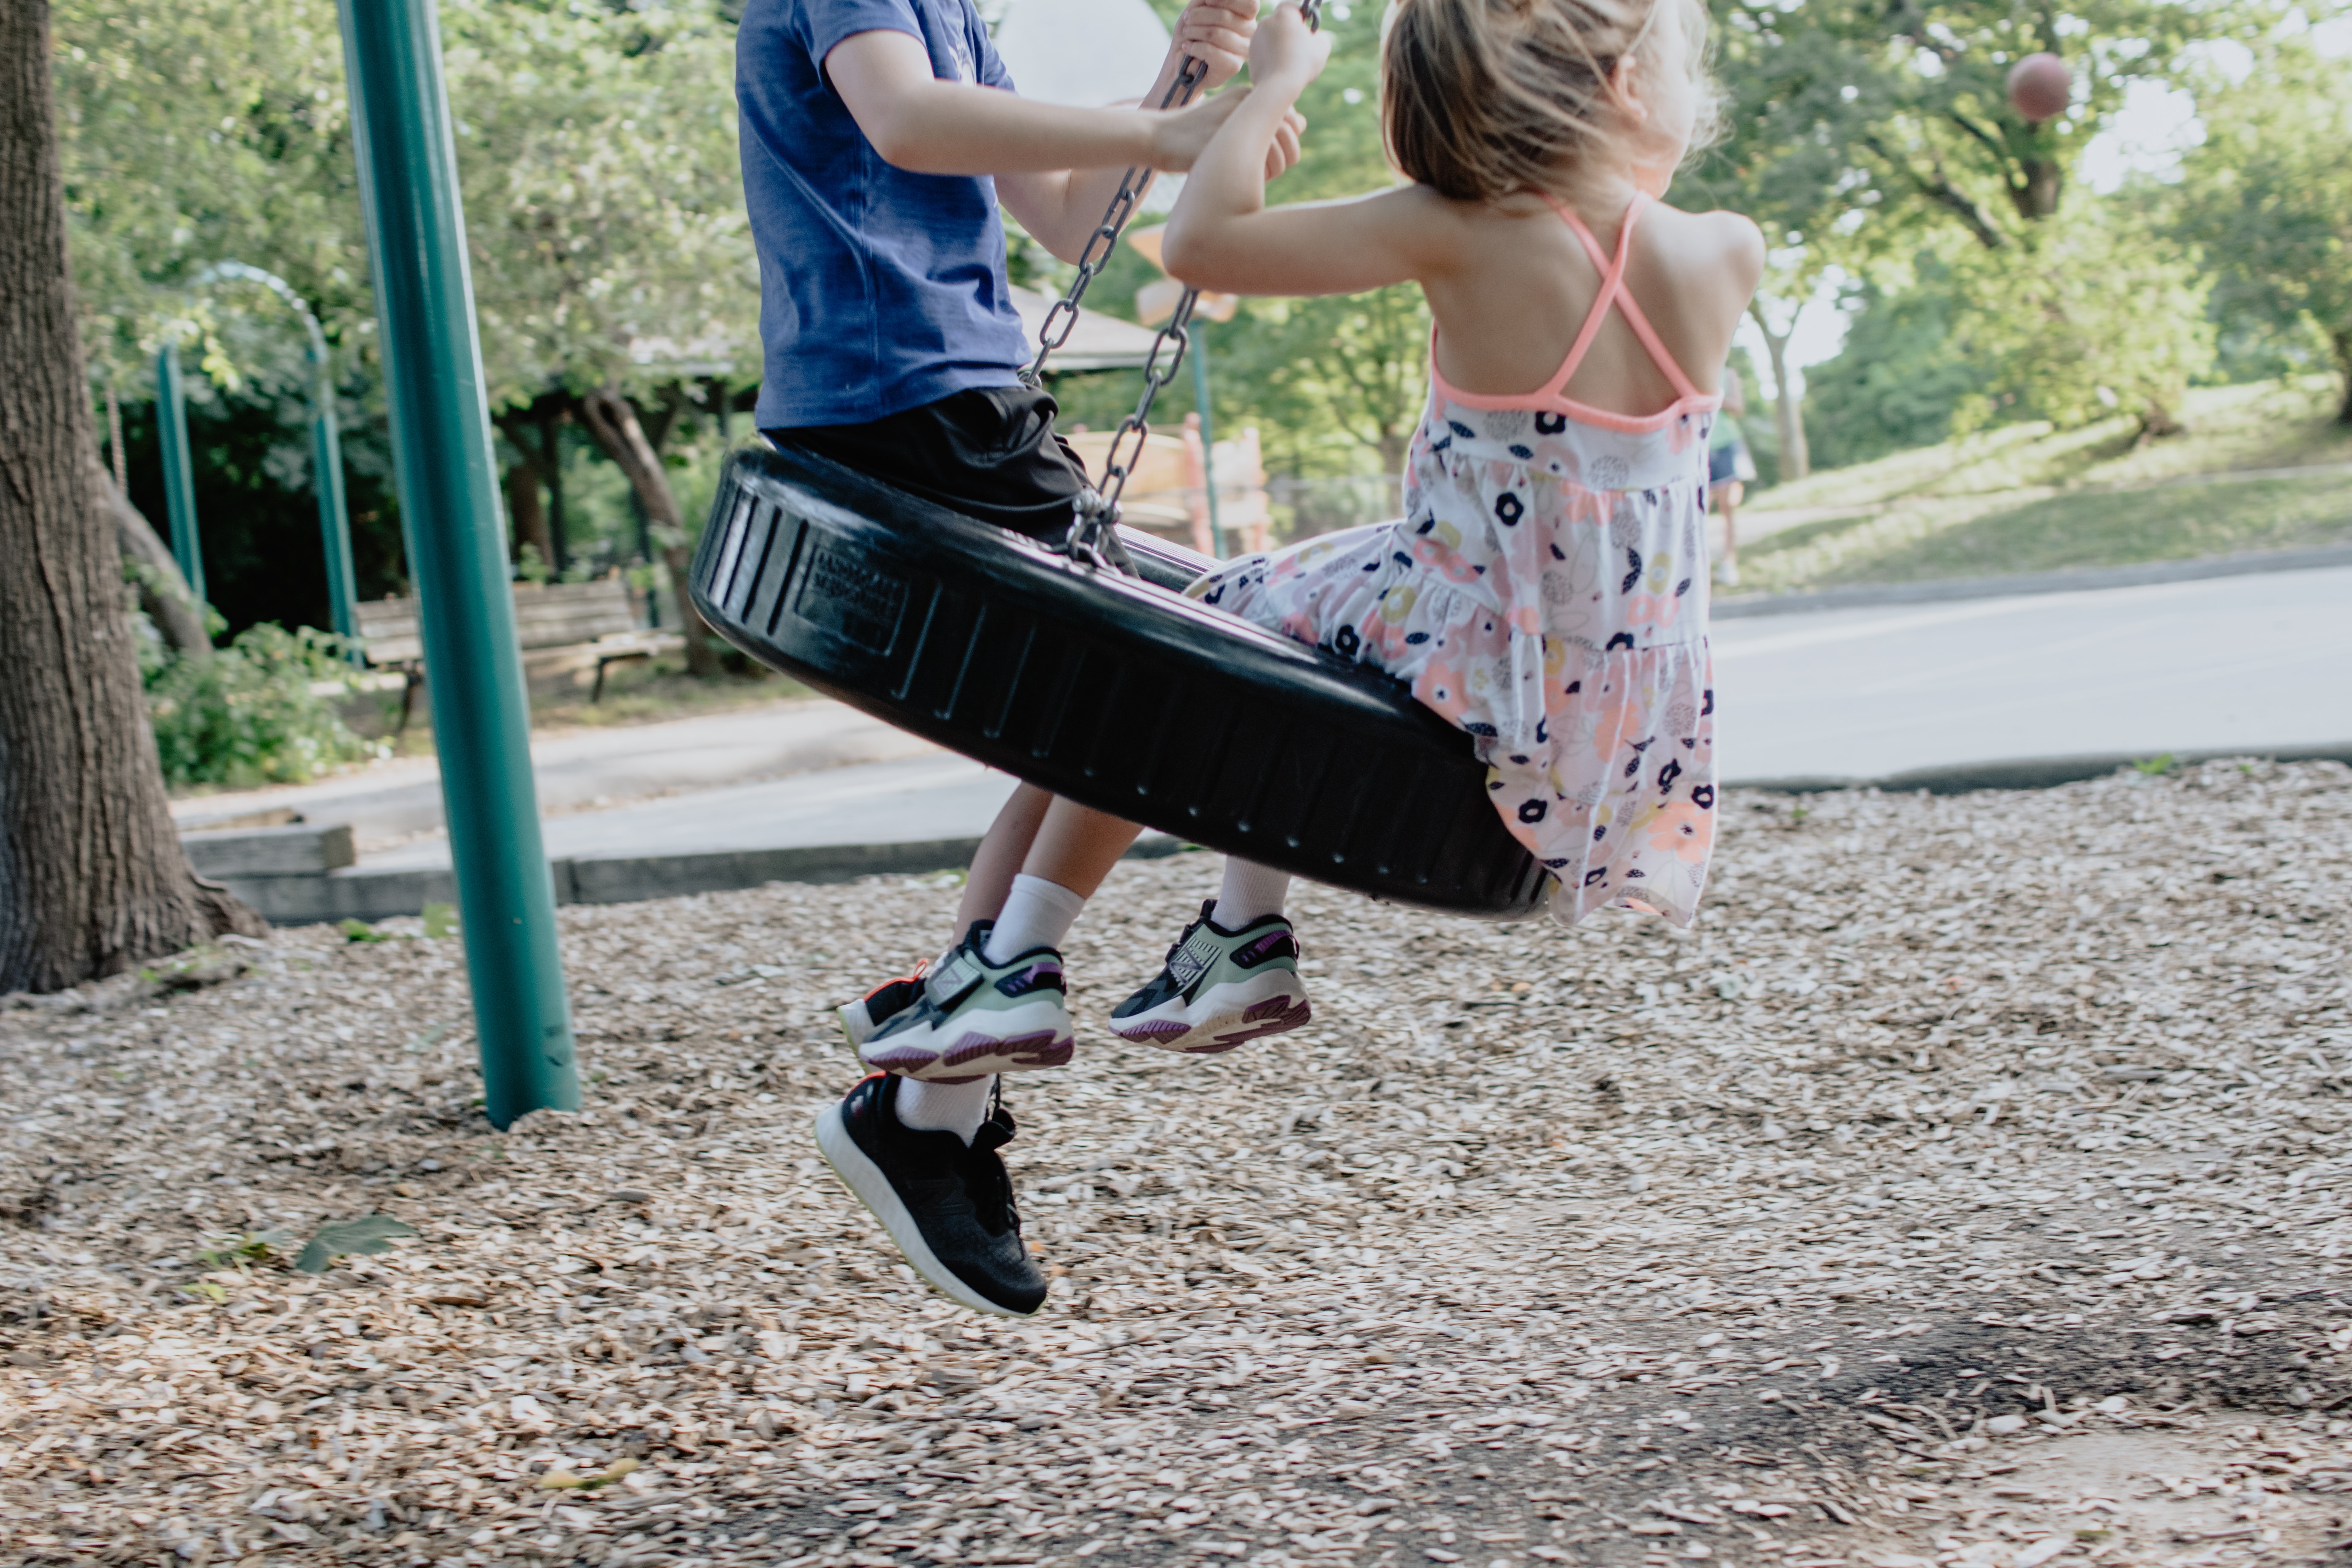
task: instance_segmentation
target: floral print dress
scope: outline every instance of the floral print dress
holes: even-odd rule
[[[1696,916],[1714,835],[1715,779],[1705,536],[1709,431],[1721,397],[1700,394],[1662,344],[1623,284],[1624,262],[1645,196],[1630,207],[1612,258],[1570,210],[1559,209],[1603,274],[1594,306],[1556,376],[1536,395],[1489,398],[1452,389],[1431,363],[1431,402],[1410,449],[1403,521],[1353,529],[1228,563],[1189,590],[1196,598],[1266,627],[1378,668],[1409,683],[1415,697],[1473,735],[1497,811],[1551,875],[1550,912],[1568,924],[1603,904],[1642,910],[1687,926]],[[1570,400],[1562,394],[1612,308],[1618,309],[1679,395],[1669,407],[1647,416],[1619,416]]]

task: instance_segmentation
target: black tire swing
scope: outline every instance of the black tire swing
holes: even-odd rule
[[[1315,880],[1402,903],[1491,918],[1523,919],[1543,903],[1545,873],[1504,826],[1469,740],[1382,673],[1267,632],[1182,597],[1181,590],[1216,563],[1133,530],[1118,531],[1142,579],[1107,570],[1091,541],[1110,524],[1154,395],[1181,364],[1192,297],[1188,290],[1151,355],[1142,401],[1114,438],[1101,498],[1059,548],[965,517],[810,453],[746,448],[730,454],[690,573],[691,597],[712,627],[746,655],[876,717],[1084,805]],[[1076,302],[1134,210],[1139,176],[1132,170],[1048,322],[1033,376],[1076,318]],[[1188,100],[1202,73],[1190,61],[1162,106]],[[1159,348],[1173,341],[1176,356],[1161,370]]]

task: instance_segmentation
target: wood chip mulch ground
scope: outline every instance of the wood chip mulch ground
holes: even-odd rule
[[[1602,917],[1574,931],[1441,920],[1307,887],[1295,897],[1318,1016],[1309,1030],[1203,1061],[1110,1044],[1102,1014],[1150,973],[1217,872],[1203,854],[1122,867],[1071,943],[1080,1061],[1013,1087],[1026,1231],[1058,1278],[1037,1321],[979,1321],[919,1289],[814,1154],[809,1119],[857,1076],[826,1009],[943,941],[954,888],[900,879],[562,911],[583,1069],[583,1110],[494,1131],[481,1117],[459,943],[395,921],[369,942],[315,927],[0,1011],[0,1562],[171,1564],[1197,1563],[1790,1568],[2352,1565],[2352,771],[2252,763],[1964,798],[1732,795],[1703,929]],[[313,1275],[292,1267],[311,1240],[354,1250]]]

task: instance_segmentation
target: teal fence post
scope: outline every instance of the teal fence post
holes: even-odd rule
[[[354,570],[331,360],[318,322],[306,312],[303,319],[310,339],[310,354],[315,369],[312,455],[314,485],[320,517],[333,627],[338,636],[353,641],[349,656],[354,664],[364,658],[355,641],[360,637]]]
[[[184,391],[176,342],[166,341],[156,360],[157,399],[156,411],[160,447],[164,476],[170,542],[177,564],[198,605],[207,602],[194,487],[192,451],[186,419]]]
[[[516,634],[442,59],[434,0],[339,0],[356,153],[371,256],[409,566],[416,595],[489,1120],[501,1128],[532,1110],[579,1105],[573,1046],[529,750],[528,709]]]
[[[1213,455],[1214,437],[1211,405],[1206,320],[1196,313],[1188,324],[1197,410],[1200,416],[1200,437],[1202,446],[1202,468],[1214,557],[1221,560],[1226,557],[1225,541],[1223,535]]]
[[[305,330],[308,357],[313,368],[312,454],[314,490],[320,513],[331,618],[336,634],[352,640],[359,637],[355,584],[331,358],[320,325],[307,303],[284,279],[232,258],[207,268],[197,278],[199,283],[241,279],[268,288],[296,314]],[[354,645],[349,656],[353,663],[363,662],[363,656]]]

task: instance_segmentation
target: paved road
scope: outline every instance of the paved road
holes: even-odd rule
[[[1724,621],[1716,628],[1721,768],[1733,782],[1834,775],[1864,778],[1945,764],[2095,752],[2138,753],[2352,742],[2352,568],[2095,591]],[[533,747],[551,857],[628,857],[837,845],[926,843],[977,837],[1001,804],[1012,781],[830,702],[814,700],[542,741]],[[429,761],[296,788],[182,803],[183,820],[291,804],[316,820],[354,822],[368,871],[446,865],[438,780]]]
[[[550,858],[627,858],[856,844],[903,844],[979,838],[1016,782],[959,755],[931,750],[928,754],[672,795],[609,809],[548,817],[542,825]],[[449,862],[447,839],[439,833],[364,858],[368,870],[405,870],[446,867]]]
[[[564,732],[534,741],[532,752],[541,811],[551,817],[664,795],[935,752],[932,745],[825,699],[806,699],[666,722]],[[309,784],[205,796],[174,803],[174,817],[186,828],[272,808],[291,807],[314,821],[352,823],[362,855],[443,827],[445,817],[436,762],[415,758]]]
[[[2352,569],[2325,569],[2088,592],[1721,621],[1715,627],[1720,769],[1734,781],[1821,775],[1876,776],[1919,767],[2048,755],[2179,751],[2352,742]]]

